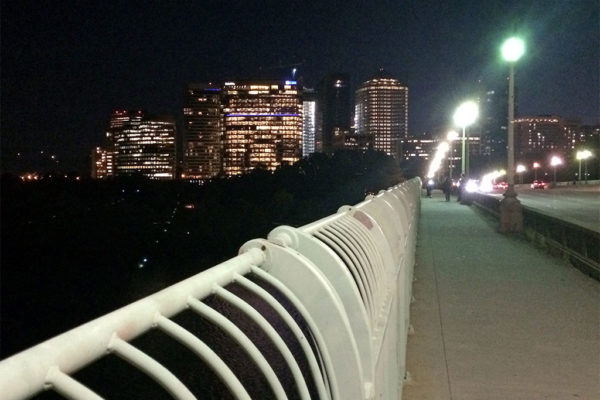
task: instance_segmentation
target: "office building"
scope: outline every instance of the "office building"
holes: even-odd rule
[[[187,179],[207,180],[216,176],[221,172],[223,148],[223,109],[221,95],[222,90],[220,86],[209,83],[190,84],[186,90],[183,113],[184,121],[183,156],[183,176]]]
[[[524,156],[528,154],[537,154],[555,151],[565,151],[570,148],[564,122],[562,119],[556,116],[526,116],[514,120],[515,146],[515,154],[518,156]]]
[[[314,89],[307,88],[303,88],[302,95],[303,122],[302,133],[302,156],[306,157],[315,152],[315,144],[317,128],[317,97]]]
[[[439,143],[439,139],[435,138],[428,134],[425,133],[419,136],[411,137],[402,140],[403,145],[402,148],[402,158],[405,160],[417,159],[430,160],[434,155],[437,147]]]
[[[92,151],[91,166],[91,175],[92,179],[106,179],[114,176],[114,151],[112,148],[108,149],[99,147],[97,147]]]
[[[506,158],[507,136],[507,115],[508,111],[506,90],[502,90],[485,86],[484,83],[480,82],[479,106],[480,110],[480,115],[475,124],[475,131],[479,126],[481,129],[481,155],[490,157],[493,159],[503,160]]]
[[[344,73],[334,73],[323,78],[319,86],[319,95],[318,126],[316,150],[321,152],[330,153],[336,150],[344,147],[344,142],[345,136],[349,134],[351,125],[352,99],[349,75]]]
[[[360,85],[356,92],[355,105],[355,121],[356,135],[370,135],[373,139],[373,148],[400,159],[401,155],[401,140],[408,138],[408,87],[397,80],[388,76],[382,69],[375,78],[367,81]]]
[[[224,117],[223,170],[226,176],[240,175],[258,167],[272,171],[281,165],[291,165],[300,159],[302,154],[302,116],[303,102],[295,81],[256,80],[252,81],[224,82],[222,95]]]
[[[175,167],[176,157],[175,148],[176,128],[175,119],[170,116],[146,116],[140,111],[134,112],[120,111],[114,113],[109,131],[114,147],[114,158],[115,172],[116,176],[133,175],[142,175],[152,179],[173,179],[175,175]]]

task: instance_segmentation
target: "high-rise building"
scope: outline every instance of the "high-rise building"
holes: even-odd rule
[[[305,157],[315,152],[315,142],[317,127],[316,111],[317,107],[317,97],[314,89],[307,88],[303,88],[302,95],[303,122],[302,147],[302,156]]]
[[[300,159],[302,154],[302,99],[295,81],[255,80],[257,81],[225,82],[223,88],[224,122],[224,142],[223,169],[226,176],[239,175],[261,166],[272,171],[281,165],[294,163]]]
[[[556,116],[536,116],[534,117],[522,117],[514,120],[515,143],[515,154],[522,156],[529,154],[541,153],[549,151],[566,151],[570,147],[568,141],[567,135],[564,128],[564,121],[560,118]]]
[[[92,156],[91,175],[92,179],[105,179],[114,176],[114,150],[110,149],[105,149],[100,147],[96,147],[92,152]]]
[[[330,153],[336,150],[344,147],[344,137],[349,134],[351,125],[352,99],[349,75],[344,73],[334,73],[326,76],[321,82],[319,86],[318,126],[316,151]]]
[[[183,113],[184,117],[183,172],[185,178],[205,180],[215,177],[221,172],[223,147],[223,109],[221,96],[222,90],[220,86],[216,86],[211,83],[191,84],[187,88]]]
[[[400,159],[401,155],[401,140],[408,137],[408,87],[397,80],[388,76],[381,69],[379,74],[374,78],[367,81],[360,85],[356,92],[355,109],[355,122],[356,134],[373,136],[373,148]]]
[[[175,148],[176,128],[175,119],[170,116],[151,116],[147,117],[140,111],[134,112],[120,111],[114,113],[111,119],[111,127],[109,131],[114,145],[114,154],[115,174],[119,176],[140,174],[153,179],[173,179],[175,175],[175,167],[176,157]]]
[[[475,125],[481,127],[481,155],[485,156],[489,156],[495,159],[506,159],[507,133],[507,94],[503,90],[487,87],[481,82],[479,100],[480,116]]]

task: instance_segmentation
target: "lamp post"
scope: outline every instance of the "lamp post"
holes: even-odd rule
[[[474,123],[478,116],[479,112],[477,104],[473,101],[466,101],[459,106],[454,114],[453,118],[456,125],[462,127],[462,147],[461,170],[462,174],[468,175],[469,171],[469,160],[468,147],[466,141],[466,127]]]
[[[456,131],[452,130],[450,131],[449,131],[447,135],[447,139],[449,142],[449,177],[451,181],[453,178],[453,149],[452,145],[453,141],[457,139],[458,138],[458,134]]]
[[[516,172],[519,174],[520,178],[520,184],[524,183],[523,182],[523,177],[522,173],[526,171],[526,167],[524,165],[520,164],[516,166]]]
[[[550,163],[553,168],[553,186],[556,186],[556,170],[557,166],[562,165],[563,162],[561,158],[557,156],[552,156],[551,161]]]
[[[534,180],[537,180],[537,169],[541,166],[538,162],[534,162],[533,164],[534,174]]]
[[[581,150],[576,153],[576,157],[579,162],[579,173],[578,178],[579,176],[579,183],[581,180],[581,161],[583,158],[585,165],[585,175],[584,173],[585,179],[585,184],[587,184],[587,159],[592,156],[592,152],[586,149],[587,150]]]
[[[507,176],[508,186],[500,205],[500,232],[506,233],[517,232],[521,232],[523,228],[523,221],[522,210],[520,202],[517,198],[517,194],[514,189],[514,84],[514,65],[521,57],[524,53],[525,48],[523,40],[514,37],[505,41],[501,48],[502,56],[509,64],[510,71],[509,80],[508,109],[508,157]]]

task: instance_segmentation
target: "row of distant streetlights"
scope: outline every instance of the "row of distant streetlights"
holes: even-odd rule
[[[505,41],[501,48],[502,57],[509,63],[510,72],[509,79],[508,106],[507,181],[508,187],[500,204],[500,233],[522,232],[523,220],[521,204],[514,189],[514,175],[515,171],[514,152],[514,69],[515,63],[525,54],[525,44],[520,38],[512,37]],[[462,144],[461,173],[465,175],[469,174],[469,163],[468,138],[465,129],[477,120],[479,113],[478,105],[473,101],[466,101],[459,106],[453,116],[455,125],[462,128]],[[439,167],[440,160],[449,149],[450,153],[449,176],[452,180],[453,167],[452,142],[458,138],[458,132],[450,131],[446,137],[449,143],[443,142],[438,146],[438,151],[429,170],[428,177],[432,177],[435,172]],[[585,160],[585,178],[587,183],[587,159],[593,155],[588,149],[577,152],[577,160],[579,160],[579,180],[581,180],[581,160]],[[556,167],[562,164],[562,160],[555,155],[551,160],[551,165],[554,169],[554,182],[556,182]],[[525,172],[525,166],[517,166],[517,173]],[[541,165],[536,162],[533,166],[537,179],[537,169]]]
[[[578,181],[581,181],[581,177],[582,175],[581,170],[582,164],[582,160],[584,161],[585,171],[583,175],[586,183],[588,174],[587,167],[587,159],[593,156],[592,151],[586,149],[577,151],[576,158],[579,162],[579,166]],[[556,169],[564,163],[562,158],[556,155],[551,157],[550,164],[553,168],[553,182],[556,183]],[[521,164],[517,164],[515,171],[520,177],[520,183],[523,184],[522,174],[527,171],[526,165]],[[537,169],[541,167],[541,164],[538,162],[533,162],[532,166],[534,170],[534,180],[537,180]]]
[[[500,232],[520,232],[522,228],[522,211],[520,203],[517,199],[517,195],[514,189],[514,65],[525,52],[525,45],[523,41],[514,37],[505,41],[501,48],[503,59],[508,62],[510,67],[508,105],[508,157],[507,180],[508,186],[500,207]],[[466,128],[475,122],[480,114],[477,104],[473,101],[466,101],[459,106],[453,116],[455,125],[462,128],[462,143],[461,174],[469,175],[469,155]],[[459,135],[454,131],[450,131],[447,138],[449,142],[438,147],[438,153],[444,154],[450,148],[450,179],[452,179],[453,164],[452,155],[452,142],[457,139]],[[436,166],[432,164],[428,176],[435,173]]]

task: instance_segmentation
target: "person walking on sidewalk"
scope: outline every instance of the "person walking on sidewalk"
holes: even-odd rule
[[[450,176],[446,176],[442,184],[442,188],[445,195],[445,198],[448,203],[450,200],[451,191],[452,187],[452,183],[449,177]]]
[[[434,183],[433,179],[428,179],[426,185],[426,196],[429,198],[433,197],[431,195],[432,188],[433,190]]]

